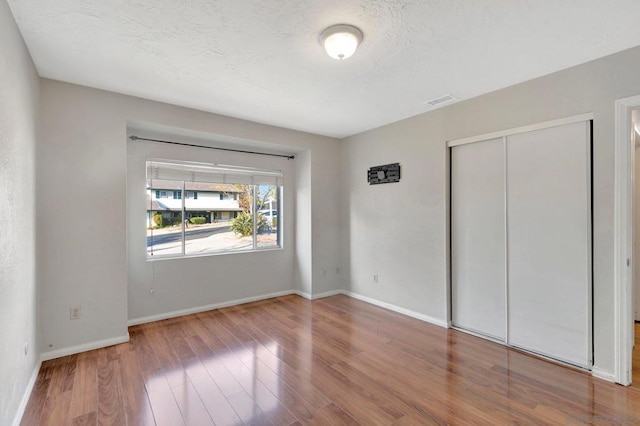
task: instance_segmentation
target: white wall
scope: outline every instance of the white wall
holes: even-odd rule
[[[345,139],[343,150],[343,165],[347,177],[345,202],[349,204],[345,219],[349,230],[348,256],[351,260],[349,278],[351,291],[403,307],[440,320],[447,319],[446,244],[446,141],[497,131],[588,112],[594,112],[594,287],[595,297],[594,314],[595,366],[606,372],[614,371],[613,238],[614,140],[614,99],[640,94],[637,72],[640,67],[640,47],[630,50],[550,75],[398,122]],[[369,186],[363,176],[368,167],[400,161],[402,169],[401,183]],[[380,283],[374,284],[371,277],[379,273]]]
[[[313,270],[341,264],[340,239],[342,231],[338,215],[328,211],[325,220],[314,223],[307,229],[295,227],[296,239],[311,241],[322,255],[312,258],[310,251],[300,253],[294,243],[295,253],[274,251],[256,256],[241,255],[236,259],[260,259],[257,268],[264,268],[267,263],[283,276],[281,285],[270,279],[269,287],[256,287],[252,282],[236,283],[240,287],[221,289],[219,284],[206,288],[201,284],[200,299],[181,297],[172,302],[173,295],[184,292],[175,282],[210,281],[206,268],[197,267],[194,273],[189,267],[209,261],[221,266],[230,256],[185,259],[169,278],[174,278],[174,285],[154,294],[154,300],[140,290],[149,283],[148,278],[129,284],[134,293],[129,301],[127,281],[133,276],[142,278],[143,272],[133,270],[128,274],[127,245],[127,124],[148,124],[150,128],[182,129],[192,133],[219,137],[228,142],[251,143],[308,152],[311,181],[304,184],[310,192],[309,200],[337,194],[339,176],[320,176],[315,170],[335,170],[340,151],[339,140],[303,133],[60,82],[41,79],[42,122],[42,137],[38,145],[38,248],[41,255],[38,271],[42,288],[42,343],[49,356],[58,355],[112,339],[126,338],[129,304],[133,308],[132,315],[153,315],[162,311],[192,308],[208,303],[223,302],[228,298],[257,296],[265,292],[298,286],[291,277],[291,262],[307,262]],[[320,284],[312,283],[312,290],[341,287],[339,276],[330,276]],[[82,305],[82,319],[69,321],[69,307],[73,305]],[[295,194],[299,193],[297,182],[292,182]]]
[[[311,151],[311,182],[312,186],[311,197],[311,223],[313,236],[311,242],[313,255],[312,260],[313,267],[312,274],[312,292],[314,297],[343,288],[342,270],[344,261],[340,249],[341,245],[338,240],[338,246],[334,246],[336,235],[341,239],[345,237],[342,231],[343,219],[341,212],[341,203],[343,194],[346,190],[342,173],[339,151],[334,153],[333,147],[323,143]],[[322,167],[314,167],[315,162],[323,158],[331,158],[331,160],[323,162]],[[339,224],[338,228],[333,228],[334,224]],[[318,187],[317,182],[324,183]],[[332,250],[326,249],[332,246]]]
[[[21,403],[38,362],[36,319],[37,304],[35,266],[36,259],[35,246],[35,146],[36,142],[39,81],[33,64],[5,0],[0,0],[0,223],[2,227],[0,237],[0,424],[9,426],[24,408]],[[23,351],[26,343],[29,347],[28,354]]]
[[[311,161],[311,154],[309,150],[306,150],[297,154],[295,166],[296,181],[295,208],[296,215],[295,222],[295,233],[296,257],[294,275],[294,281],[296,286],[296,290],[310,299],[312,296],[313,290],[312,285],[313,257],[312,242],[309,237],[312,233],[312,211],[313,207],[312,200]]]

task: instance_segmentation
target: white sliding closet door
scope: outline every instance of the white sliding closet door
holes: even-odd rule
[[[451,186],[452,300],[452,321],[455,326],[498,339],[505,340],[505,221],[504,142],[502,138],[453,147],[451,153]]]
[[[508,136],[506,146],[507,170],[508,312],[508,344],[584,367],[590,367],[591,339],[591,263],[590,240],[591,236],[590,209],[590,122],[579,122]]]

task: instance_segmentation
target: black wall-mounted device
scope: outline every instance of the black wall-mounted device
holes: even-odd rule
[[[370,185],[380,184],[384,183],[388,183],[399,182],[400,178],[400,164],[398,163],[384,165],[371,167],[368,171],[368,181]]]

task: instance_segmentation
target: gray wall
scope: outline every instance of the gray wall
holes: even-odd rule
[[[6,2],[2,0],[0,4],[0,223],[2,227],[0,231],[0,342],[0,424],[8,425],[13,422],[28,384],[38,360],[39,350],[37,346],[36,310],[35,241],[35,146],[36,142],[39,81],[33,64]],[[25,343],[29,346],[28,355],[24,353]]]
[[[349,284],[352,292],[400,306],[439,320],[447,319],[446,243],[446,141],[492,132],[589,112],[594,113],[594,267],[595,367],[610,373],[614,371],[613,228],[614,161],[614,100],[640,93],[640,48],[635,48],[608,57],[395,123],[344,139],[342,160],[347,179],[344,202],[349,205],[345,219],[349,240],[346,256],[350,259]],[[363,177],[364,171],[370,166],[400,161],[402,168],[402,181],[396,184],[369,186]],[[372,276],[377,273],[381,277],[378,284],[373,283]]]
[[[186,310],[287,291],[294,289],[294,270],[295,250],[293,234],[295,219],[295,177],[294,172],[296,161],[283,158],[219,151],[140,141],[129,141],[128,145],[127,202],[128,278],[128,316],[130,321],[150,320],[165,317],[169,313]],[[284,206],[282,217],[285,222],[282,249],[256,252],[146,261],[146,162],[148,158],[215,163],[282,171],[284,182],[283,194]],[[215,141],[162,132],[135,129],[131,125],[130,132],[138,136],[156,139],[180,140],[187,143],[211,146]],[[235,144],[234,148],[269,151],[270,147],[257,145],[246,146]],[[296,150],[291,147],[289,154]]]
[[[313,292],[312,283],[312,264],[310,260],[313,256],[311,240],[308,236],[312,226],[311,217],[312,206],[311,199],[311,153],[307,150],[297,155],[296,163],[296,182],[295,209],[296,213],[295,230],[296,258],[294,274],[295,289],[309,298]]]
[[[183,133],[198,134],[212,141],[220,138],[305,153],[290,168],[308,173],[312,180],[288,181],[292,200],[284,200],[295,207],[297,201],[302,214],[311,211],[311,202],[326,196],[339,197],[339,174],[322,175],[315,170],[334,170],[340,151],[339,140],[245,121],[65,83],[41,79],[41,137],[38,143],[38,249],[41,256],[38,267],[43,302],[40,311],[42,326],[42,343],[47,358],[126,338],[128,320],[188,309],[295,288],[293,278],[294,270],[301,270],[310,281],[304,289],[314,294],[343,286],[339,275],[318,278],[318,270],[340,267],[342,260],[340,253],[341,222],[338,214],[327,214],[323,221],[304,221],[297,227],[293,221],[284,231],[296,234],[294,238],[286,237],[286,250],[240,255],[193,258],[179,262],[171,261],[154,261],[158,278],[149,277],[153,270],[139,256],[139,245],[127,237],[127,224],[133,210],[127,215],[127,129],[131,124],[178,129]],[[214,269],[246,275],[234,278],[228,288],[221,284],[219,275],[209,275]],[[82,305],[82,319],[69,321],[69,308],[74,305]],[[314,256],[301,243],[301,250],[295,245],[294,240],[310,242],[320,255]],[[262,283],[256,284],[257,274],[270,268]],[[148,290],[150,285],[157,286],[152,296]],[[304,195],[297,200],[294,194]]]

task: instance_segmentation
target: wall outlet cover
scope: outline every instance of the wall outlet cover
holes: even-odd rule
[[[79,306],[72,306],[70,309],[70,319],[72,320],[79,319],[81,315],[81,306],[77,305]]]

